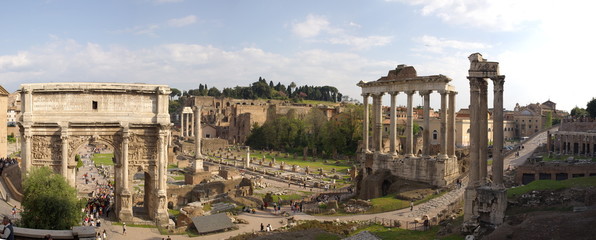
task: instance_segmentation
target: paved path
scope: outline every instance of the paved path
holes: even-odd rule
[[[544,131],[523,143],[524,148],[519,151],[519,157],[515,157],[515,153],[511,154],[504,159],[504,168],[506,169],[510,166],[514,168],[524,164],[538,146],[546,143],[547,137],[547,131]],[[559,127],[555,127],[549,131],[557,131]]]

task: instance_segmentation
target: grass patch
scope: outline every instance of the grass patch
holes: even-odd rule
[[[293,200],[301,200],[304,196],[297,194],[292,194],[288,195],[273,195],[272,197],[274,202],[278,202],[279,200],[279,199],[288,201]]]
[[[172,178],[177,181],[183,181],[185,178],[185,176],[183,175],[173,175]]]
[[[371,199],[372,207],[365,213],[379,213],[393,211],[410,207],[410,202],[405,200],[398,199],[393,195],[387,195],[387,196]],[[414,202],[416,206],[417,205],[428,201],[432,199],[441,196],[447,192],[440,192],[442,193],[429,195],[422,199]]]
[[[109,154],[93,154],[92,159],[94,162],[96,166],[103,165],[114,165],[113,161],[112,160],[114,156],[113,152]]]
[[[542,157],[542,161],[546,162],[555,161],[564,161],[568,159],[569,157],[573,157],[575,159],[591,159],[592,162],[596,162],[596,158],[591,158],[583,156],[565,155],[555,156],[557,155],[551,155],[550,158],[547,154]]]
[[[316,169],[321,168],[325,171],[331,171],[332,168],[335,168],[337,172],[342,172],[347,173],[347,169],[351,167],[345,160],[339,160],[339,165],[335,164],[336,160],[328,160],[328,163],[324,163],[324,160],[318,159],[315,161],[306,161],[301,159],[296,159],[292,157],[287,158],[285,157],[275,157],[277,163],[283,161],[289,167],[296,165],[302,167],[300,168],[305,168],[307,165],[312,171],[316,171]],[[255,157],[258,160],[263,158],[263,154],[251,153],[251,157]],[[269,154],[265,154],[267,164],[274,156]]]
[[[178,168],[178,165],[176,164],[170,164],[169,166],[168,164],[168,169],[171,169]]]
[[[520,196],[525,193],[536,190],[557,190],[574,187],[583,187],[596,186],[596,176],[590,177],[573,178],[561,181],[551,180],[540,180],[534,181],[526,185],[514,188],[507,189],[507,194],[508,198],[512,198],[518,196]]]
[[[440,238],[436,236],[439,230],[440,226],[434,226],[430,228],[430,230],[425,231],[409,230],[398,228],[390,228],[375,224],[358,230],[351,235],[353,235],[358,233],[362,231],[369,231],[382,239],[400,239],[423,240],[427,240],[440,239],[447,240],[464,239],[464,236],[455,235],[445,236]]]
[[[170,209],[168,209],[168,213],[171,215],[176,216],[180,214],[180,210]]]
[[[203,205],[203,210],[204,212],[211,211],[212,207],[210,203],[206,203],[208,204]]]

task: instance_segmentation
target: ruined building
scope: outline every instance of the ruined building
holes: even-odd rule
[[[444,75],[418,76],[413,66],[399,65],[396,69],[389,71],[388,75],[375,81],[367,82],[360,81],[357,85],[362,88],[364,111],[362,152],[358,155],[362,170],[361,179],[358,185],[359,197],[369,199],[387,194],[392,185],[399,184],[396,179],[403,179],[425,183],[435,186],[445,186],[453,182],[459,176],[460,172],[455,154],[455,97],[457,93],[453,86],[448,83],[452,80]],[[433,91],[440,93],[441,97],[439,148],[437,155],[431,155],[430,108],[430,95]],[[396,110],[396,96],[400,93],[407,94],[405,147],[403,150],[397,147]],[[415,137],[413,133],[413,96],[417,91],[424,99],[422,133],[422,142],[419,153],[415,148]],[[391,96],[390,110],[389,151],[383,145],[383,123],[382,96],[386,93]],[[373,100],[372,107],[373,123],[369,125],[369,116],[370,112],[369,99],[371,95]],[[372,138],[369,138],[369,131],[372,127]]]

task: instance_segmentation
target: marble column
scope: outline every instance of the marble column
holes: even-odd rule
[[[32,135],[29,130],[25,129],[25,133],[23,138],[24,144],[22,144],[22,152],[24,153],[22,169],[24,174],[22,174],[23,178],[30,170],[32,165],[32,156],[31,151],[32,145],[31,140],[32,142]]]
[[[363,101],[362,99],[362,103],[364,106],[364,116],[362,116],[362,151],[366,153],[371,151],[369,150],[368,149],[368,132],[369,128],[368,123],[369,114],[368,97],[368,93],[363,93],[362,95]]]
[[[202,145],[201,147],[202,141],[202,134],[201,121],[202,117],[201,114],[202,114],[201,110],[202,110],[201,106],[195,106],[193,110],[194,110],[194,127],[196,132],[195,137],[195,158],[198,158],[202,156]]]
[[[68,173],[68,138],[69,138],[67,133],[64,129],[61,134],[62,148],[62,155],[61,170],[61,174],[65,179],[69,180]],[[74,184],[72,183],[68,182],[70,183],[68,184]]]
[[[447,152],[447,135],[446,137],[447,127],[447,96],[448,92],[447,90],[443,90],[439,92],[441,97],[441,109],[440,130],[440,157],[444,159],[448,157]]]
[[[499,76],[491,78],[494,85],[493,122],[493,159],[492,166],[493,184],[499,187],[503,187],[503,172],[504,166],[502,154],[503,144],[503,102],[504,80],[504,76]]]
[[[480,169],[479,156],[479,130],[478,132],[479,125],[479,121],[478,110],[480,102],[480,83],[481,79],[469,77],[470,89],[470,104],[469,108],[470,114],[470,163],[469,178],[469,182],[468,186],[475,189],[479,184]]]
[[[397,155],[396,148],[396,98],[397,92],[391,92],[390,95],[391,102],[390,113],[390,153],[393,155]]]
[[[194,126],[195,118],[192,113],[190,113],[188,114],[189,118],[190,128],[189,135],[187,136],[192,137],[194,136],[194,129],[195,131]]]
[[[166,167],[167,165],[165,161],[165,143],[166,143],[164,134],[160,133],[158,139],[158,159],[157,163],[158,169],[158,191],[165,191],[166,189],[165,184],[166,186],[166,177],[167,179]]]
[[[412,97],[415,91],[406,91],[407,97],[407,113],[406,134],[406,157],[414,157],[413,152],[414,144],[413,137],[414,139],[413,132],[413,99]]]
[[[123,135],[122,146],[122,186],[124,191],[129,191],[129,181],[128,176],[129,178],[128,167],[128,155],[129,145],[129,135],[130,134],[126,133]]]
[[[423,145],[422,149],[423,153],[423,156],[429,156],[430,154],[430,93],[432,93],[432,91],[428,90],[426,91],[420,91],[419,94],[423,97],[424,103],[423,116],[424,120],[423,127]]]
[[[480,173],[480,178],[479,178],[481,185],[486,183],[487,174],[488,148],[487,150],[488,142],[488,115],[487,94],[487,90],[488,84],[486,80],[480,77],[480,104],[478,109],[478,113],[480,125],[478,130],[479,132],[479,141],[480,145],[479,149]]]
[[[456,108],[455,103],[457,92],[453,91],[452,90],[449,94],[449,101],[448,114],[447,144],[448,148],[447,149],[447,153],[449,157],[454,158],[455,156],[456,130],[455,121],[456,117],[455,108]]]
[[[180,135],[181,137],[185,137],[185,126],[184,126],[185,124],[184,119],[185,114],[183,111],[180,116],[181,117],[180,120],[181,129],[180,130]]]
[[[362,148],[363,152],[367,153],[370,152],[369,149],[369,105],[368,100],[369,98],[369,94],[362,94],[363,98],[364,111],[363,122],[363,130],[362,128],[363,134],[363,144]]]
[[[378,93],[380,94],[373,95],[373,100],[376,99],[375,106],[376,113],[375,122],[375,132],[377,133],[375,141],[375,151],[377,151],[381,153],[383,152],[383,146],[382,142],[383,138],[383,120],[382,101],[382,97],[384,93]]]
[[[249,168],[250,166],[250,148],[251,147],[247,146],[246,159],[244,165],[245,168]]]

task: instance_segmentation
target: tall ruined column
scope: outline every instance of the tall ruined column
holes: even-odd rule
[[[244,167],[246,168],[249,168],[250,166],[250,148],[251,147],[247,146],[246,159],[244,163]]]
[[[161,191],[165,191],[166,189],[165,184],[166,186],[166,179],[167,175],[166,170],[165,151],[165,143],[166,143],[164,134],[160,133],[158,139],[158,160],[156,164],[158,168],[158,190]]]
[[[190,128],[189,135],[187,136],[192,137],[194,136],[194,129],[195,131],[194,127],[195,117],[193,114],[190,113],[188,114],[189,118]]]
[[[447,90],[443,90],[439,92],[441,97],[441,109],[440,130],[440,158],[444,159],[448,157],[447,152],[447,138],[446,134],[447,130],[446,128],[447,122],[447,96],[448,92]]]
[[[406,91],[407,97],[407,113],[406,134],[406,157],[413,157],[413,148],[414,143],[413,138],[414,138],[413,133],[413,101],[412,97],[415,91]]]
[[[423,116],[424,120],[423,127],[423,145],[422,149],[423,153],[423,156],[429,156],[430,154],[430,93],[433,91],[428,90],[426,91],[420,91],[419,94],[423,96],[424,103]]]
[[[455,151],[456,135],[455,118],[456,120],[455,105],[455,98],[458,92],[452,91],[450,92],[449,93],[449,101],[448,114],[447,145],[447,153],[451,158],[455,157]]]
[[[202,141],[202,136],[201,121],[202,117],[201,106],[195,106],[193,110],[194,110],[194,127],[196,132],[195,137],[195,157],[198,158],[202,156],[202,145],[201,147]]]
[[[167,144],[166,133],[167,135],[167,126],[161,125],[160,127],[158,141],[158,159],[157,163],[158,171],[158,187],[156,203],[155,216],[156,222],[161,226],[168,225],[167,198],[167,189],[166,185],[167,179],[167,162],[166,158]]]
[[[364,153],[370,152],[369,149],[369,105],[368,101],[369,97],[369,94],[362,94],[363,98],[364,111],[363,122],[363,144],[362,148]]]
[[[487,93],[487,82],[484,78],[480,78],[480,102],[478,114],[480,122],[479,130],[479,139],[480,145],[479,149],[480,173],[480,183],[482,184],[486,183],[487,174],[488,148],[488,116]]]
[[[181,127],[180,130],[180,135],[181,137],[185,137],[185,128],[184,124],[185,126],[184,118],[185,114],[182,110],[182,112],[180,116],[180,123]]]
[[[470,104],[469,108],[470,114],[470,134],[469,138],[470,142],[470,167],[468,171],[469,181],[465,192],[464,211],[464,222],[472,219],[474,215],[474,203],[476,196],[476,189],[479,184],[479,177],[480,173],[479,162],[479,141],[478,143],[479,136],[478,129],[479,125],[478,120],[478,111],[480,88],[478,79],[474,77],[468,77],[470,85]]]
[[[22,145],[22,151],[24,155],[22,161],[23,161],[22,168],[22,176],[24,177],[30,170],[32,163],[31,144],[32,146],[31,140],[32,142],[32,134],[30,130],[31,129],[26,128],[22,139],[24,142]]]
[[[382,97],[384,93],[380,93],[376,95],[373,95],[377,100],[375,105],[376,111],[375,125],[375,129],[377,133],[375,143],[376,143],[375,150],[381,153],[383,152],[383,146],[382,148],[383,138],[383,120],[382,101]]]
[[[499,187],[503,185],[503,168],[504,170],[502,152],[504,142],[503,135],[503,102],[504,80],[505,76],[498,76],[491,78],[494,85],[494,90],[493,123],[493,159],[492,166],[493,184]]]
[[[65,179],[70,180],[68,176],[68,134],[67,129],[63,128],[61,132],[62,150],[61,174]],[[74,182],[70,182],[68,183],[74,186]]]
[[[133,217],[132,212],[132,195],[129,188],[129,168],[128,170],[129,162],[128,156],[129,144],[129,134],[128,129],[124,129],[122,137],[122,146],[121,153],[122,151],[121,162],[121,172],[122,188],[120,192],[120,202],[119,204],[120,208],[118,213],[118,217],[120,221],[132,221]]]
[[[397,155],[396,148],[396,98],[397,92],[391,92],[390,95],[390,99],[391,104],[390,111],[390,153],[393,155]]]

